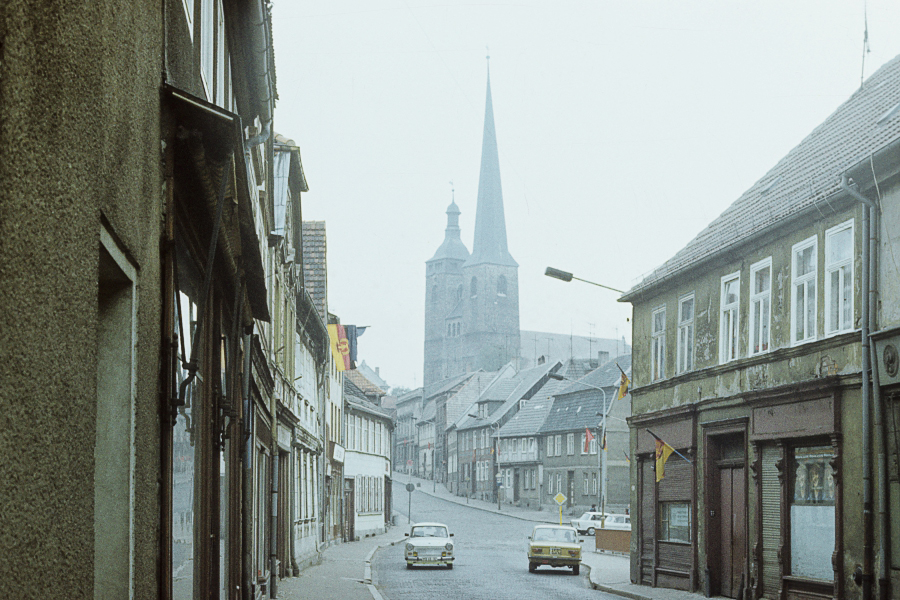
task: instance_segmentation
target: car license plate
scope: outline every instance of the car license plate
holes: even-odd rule
[[[561,554],[561,550],[558,548],[552,548],[551,551],[551,555],[559,555]]]

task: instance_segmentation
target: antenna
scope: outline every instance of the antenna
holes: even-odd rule
[[[451,196],[452,202],[455,202],[455,190],[453,181],[449,181],[449,183],[451,186]]]
[[[864,2],[864,32],[861,72],[860,89],[863,85],[865,72],[865,62],[866,54],[871,52],[869,45],[868,37],[867,14],[867,2]]]

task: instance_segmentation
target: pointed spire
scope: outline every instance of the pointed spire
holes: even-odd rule
[[[513,266],[518,266],[508,251],[496,135],[492,105],[489,65],[490,56],[488,55],[486,102],[481,163],[477,202],[475,230],[472,255],[467,262],[466,266],[485,263]]]

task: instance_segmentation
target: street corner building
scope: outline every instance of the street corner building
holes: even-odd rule
[[[877,71],[825,121],[681,250],[620,299],[633,304],[633,377],[630,451],[633,507],[632,580],[640,584],[697,591],[734,598],[892,598],[900,594],[900,540],[895,525],[900,504],[897,425],[900,394],[896,349],[900,339],[900,280],[893,257],[900,232],[900,56]]]

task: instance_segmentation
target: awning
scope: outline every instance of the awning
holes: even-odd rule
[[[243,132],[240,116],[164,83],[163,91],[170,109],[169,114],[174,121],[172,125],[178,139],[185,138],[194,143],[191,154],[195,169],[199,170],[196,187],[206,198],[205,205],[215,207],[215,194],[208,191],[217,187],[213,180],[222,175],[222,168],[230,168],[233,172],[229,180],[229,189],[237,208],[235,221],[230,228],[223,225],[220,235],[220,247],[226,258],[244,277],[252,316],[262,321],[270,321],[267,299],[267,291],[259,240],[256,232]],[[230,152],[233,157],[229,165],[222,164]]]

